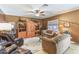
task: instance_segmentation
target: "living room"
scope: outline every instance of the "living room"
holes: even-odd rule
[[[79,54],[79,33],[78,35],[79,29],[79,24],[78,20],[79,16],[78,17],[79,13],[79,4],[0,4],[0,54]]]

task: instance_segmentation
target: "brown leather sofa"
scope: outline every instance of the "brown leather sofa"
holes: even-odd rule
[[[46,31],[43,31],[41,39],[42,39],[42,47],[44,51],[50,54],[56,54],[57,50],[56,48],[56,44],[58,41],[58,39],[56,39],[60,36],[58,35],[54,32],[49,30],[44,30]]]
[[[57,50],[56,49],[56,44],[52,41],[45,37],[43,37],[42,40],[42,47],[44,51],[50,54],[53,54],[51,53],[55,54]]]

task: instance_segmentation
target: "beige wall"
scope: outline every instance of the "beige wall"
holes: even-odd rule
[[[19,16],[21,17],[17,16],[7,15],[0,15],[0,23],[2,21],[13,22],[17,22],[19,19],[24,20],[29,20],[30,19],[31,21],[31,18],[23,17]]]
[[[79,22],[79,10],[75,10],[77,11],[74,11],[60,15],[59,16],[60,20],[64,20],[76,23],[79,23],[78,20]]]
[[[5,18],[7,22],[17,22],[19,19],[19,17],[15,16],[6,15]]]
[[[49,20],[47,21],[52,20],[53,20],[57,18],[60,22],[63,22],[59,20],[61,20],[69,22],[70,26],[70,31],[72,36],[72,40],[76,42],[79,42],[79,24],[78,26],[79,22],[79,10],[76,10],[74,11],[62,14],[52,17],[45,19],[43,20]]]
[[[63,14],[59,16],[59,20],[61,20],[68,21],[70,25],[69,31],[70,30],[72,36],[72,40],[76,42],[79,42],[79,10],[77,10],[75,11]]]

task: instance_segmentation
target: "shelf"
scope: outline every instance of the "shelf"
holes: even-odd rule
[[[18,37],[21,38],[26,38],[26,21],[24,21],[20,20],[18,23]]]

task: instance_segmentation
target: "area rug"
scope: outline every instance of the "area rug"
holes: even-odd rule
[[[24,46],[23,44],[22,48],[31,50],[32,53],[35,53],[39,51],[40,49],[41,44],[40,39],[39,37],[35,37],[31,38],[25,38],[24,41]]]

